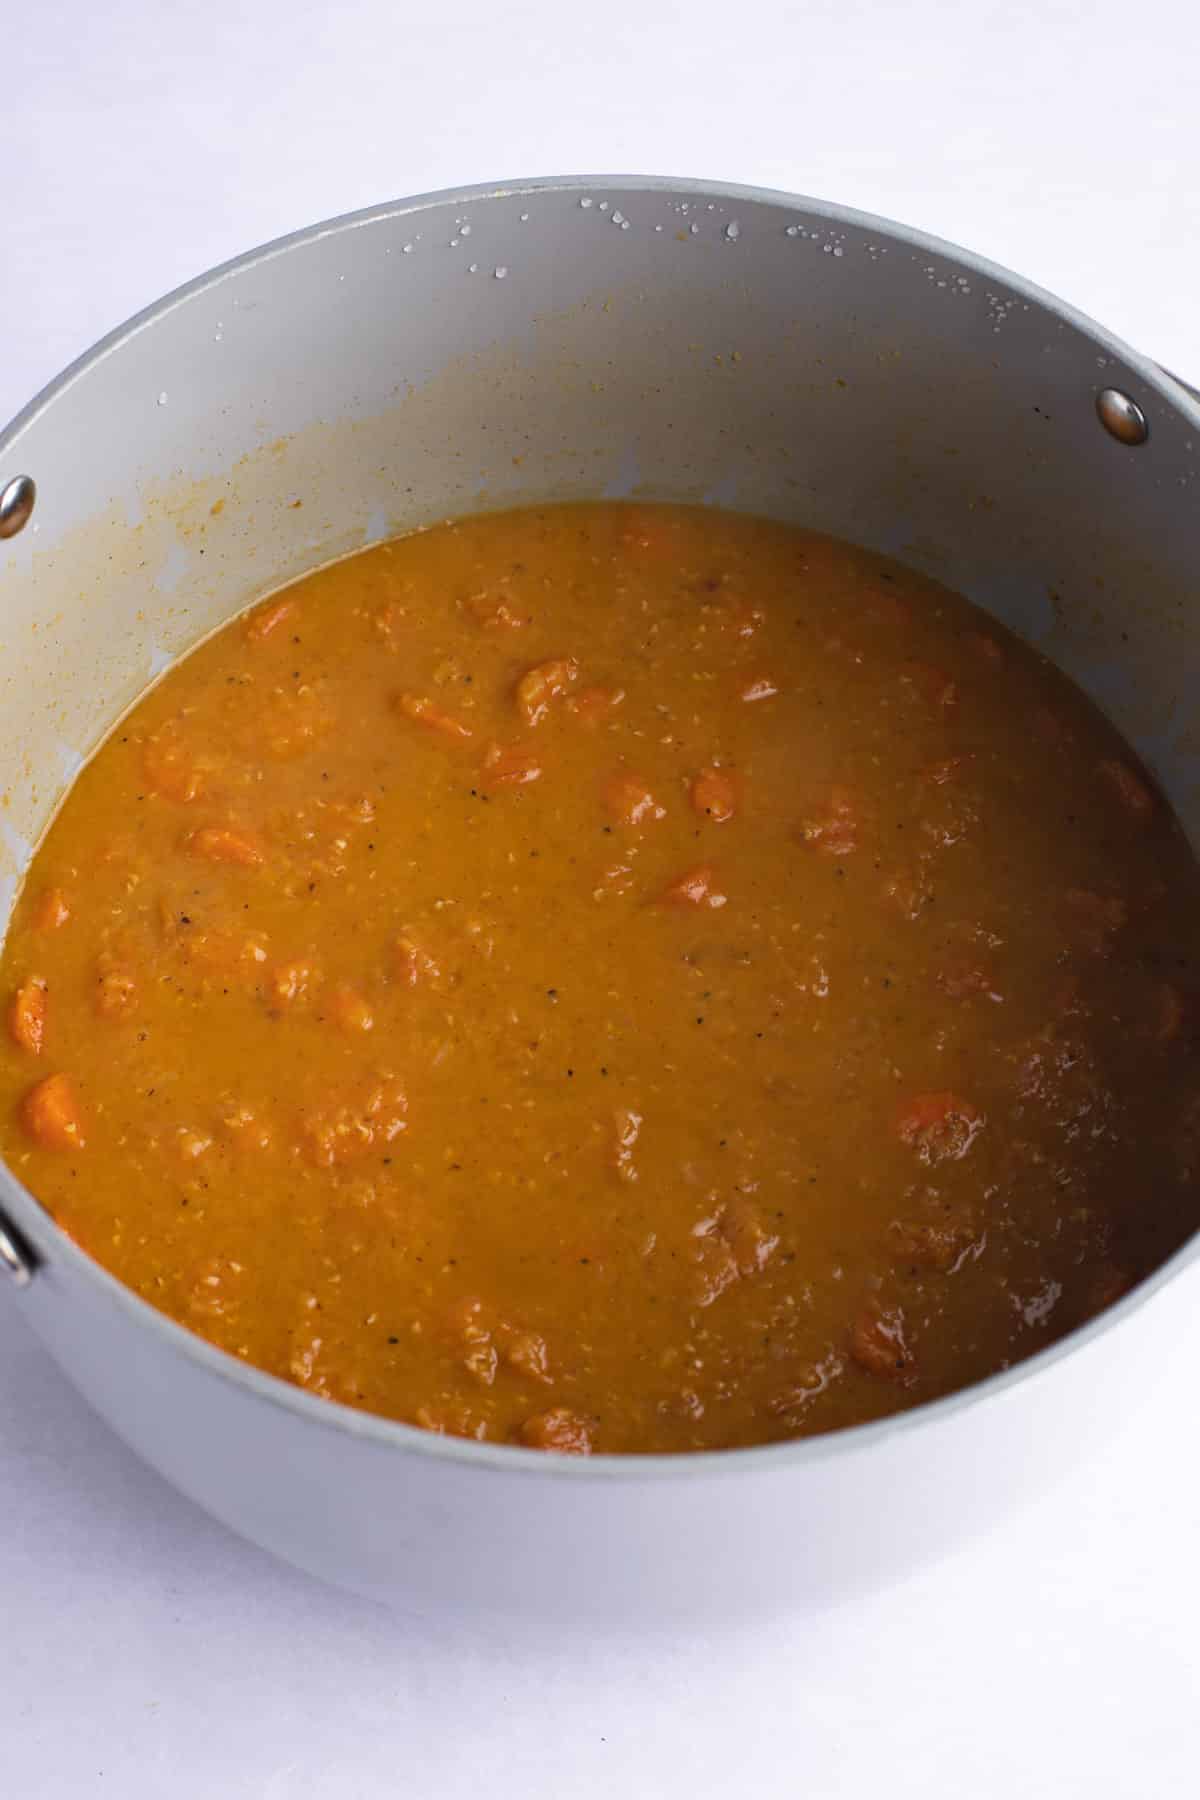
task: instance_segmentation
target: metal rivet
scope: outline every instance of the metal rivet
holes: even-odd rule
[[[1096,411],[1101,422],[1110,435],[1123,444],[1135,447],[1145,444],[1149,435],[1149,426],[1142,408],[1128,395],[1114,388],[1106,388],[1099,393],[1096,400]]]
[[[32,478],[26,475],[19,475],[7,483],[0,493],[0,540],[14,537],[24,528],[32,514],[36,498],[36,487]]]
[[[36,1260],[4,1217],[0,1213],[0,1268],[9,1275],[16,1287],[21,1288],[27,1287],[32,1280],[36,1269]]]

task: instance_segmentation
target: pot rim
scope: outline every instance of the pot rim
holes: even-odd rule
[[[946,1396],[881,1420],[778,1443],[730,1449],[671,1453],[603,1453],[581,1458],[447,1436],[314,1395],[221,1350],[149,1304],[80,1248],[1,1161],[0,1198],[35,1244],[47,1235],[55,1246],[32,1290],[52,1281],[57,1258],[113,1305],[214,1377],[241,1386],[257,1399],[312,1423],[399,1451],[539,1480],[634,1481],[777,1473],[854,1453],[867,1454],[880,1441],[945,1422],[1072,1358],[1145,1305],[1200,1256],[1200,1232],[1133,1290],[1081,1328],[1008,1368]],[[766,187],[665,176],[611,174],[554,176],[452,187],[339,215],[259,245],[179,286],[108,333],[41,389],[0,434],[0,458],[9,455],[27,429],[78,380],[149,326],[229,277],[328,236],[470,201],[614,189],[649,194],[773,205],[889,238],[915,251],[952,260],[976,276],[999,284],[1093,339],[1162,403],[1200,432],[1200,404],[1190,388],[1076,308],[1015,273],[946,240],[864,211]]]

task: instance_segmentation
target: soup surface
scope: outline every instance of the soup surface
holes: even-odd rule
[[[675,1451],[766,1442],[873,1418],[950,1391],[1037,1349],[1096,1312],[1180,1244],[1199,1218],[1200,1108],[1193,992],[1200,925],[1198,869],[1172,815],[1116,734],[1062,675],[955,594],[844,543],[714,511],[602,504],[482,516],[380,546],[305,579],[207,641],[144,697],[80,776],[37,855],[6,943],[0,1144],[10,1165],[79,1244],[142,1296],[223,1348],[318,1394],[441,1431],[562,1451]]]

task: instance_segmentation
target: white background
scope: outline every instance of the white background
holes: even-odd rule
[[[1153,1800],[1197,1791],[1200,1756],[1200,1411],[1200,1286],[1194,1278],[1159,1303],[1174,1308],[1178,1354],[1110,1456],[1001,1532],[897,1590],[826,1617],[733,1634],[612,1641],[388,1615],[319,1587],[230,1537],[141,1468],[73,1396],[0,1291],[0,1787],[5,1795],[243,1800],[586,1796],[942,1800]],[[1200,27],[1192,0],[915,0],[736,0],[736,4],[546,0],[408,8],[399,0],[106,0],[0,0],[0,416],[7,416],[92,339],[169,287],[259,241],[339,211],[439,186],[537,173],[640,170],[764,183],[840,200],[916,223],[1031,275],[1194,380],[1200,372]]]

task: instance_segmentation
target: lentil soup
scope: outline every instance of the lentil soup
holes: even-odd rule
[[[386,543],[308,576],[203,643],[138,703],[77,779],[35,858],[6,941],[0,1149],[11,1167],[81,1246],[146,1299],[226,1350],[318,1394],[441,1431],[559,1451],[679,1451],[767,1442],[878,1417],[955,1389],[1038,1349],[1102,1308],[1180,1245],[1200,1219],[1200,1071],[1197,1061],[1198,868],[1171,811],[1115,731],[1058,671],[961,598],[899,566],[834,540],[713,510],[601,503],[480,516]]]

